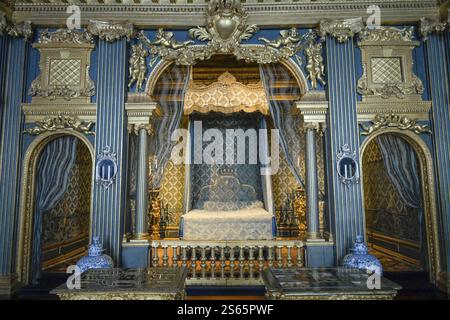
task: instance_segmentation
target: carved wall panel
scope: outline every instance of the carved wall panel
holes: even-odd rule
[[[45,31],[41,33],[38,42],[32,46],[40,51],[40,75],[34,80],[30,89],[30,93],[33,97],[32,103],[90,103],[90,97],[95,94],[95,86],[89,76],[90,58],[90,53],[94,47],[92,37],[87,33],[74,30],[60,29],[54,32]]]
[[[413,73],[413,62],[412,53],[413,49],[419,45],[419,41],[414,41],[413,35],[414,31],[413,27],[401,29],[390,27],[381,27],[376,29],[368,29],[361,31],[359,45],[362,52],[363,75],[358,82],[358,91],[363,97],[363,101],[383,102],[387,100],[416,100],[421,100],[421,95],[424,89],[421,80]]]

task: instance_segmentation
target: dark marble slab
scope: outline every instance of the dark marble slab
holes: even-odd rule
[[[399,285],[383,277],[380,280],[380,289],[373,288],[372,290],[368,284],[369,275],[361,270],[338,267],[339,268],[285,268],[281,269],[271,268],[265,270],[263,274],[263,278],[266,288],[266,297],[270,299],[343,299],[393,299],[401,288]]]
[[[114,299],[118,300],[139,299],[156,299],[160,300],[173,299],[185,299],[185,283],[187,272],[187,268],[158,268],[136,269],[124,269],[114,268],[112,269],[92,269],[88,270],[81,275],[81,285],[79,289],[69,289],[65,283],[51,291],[52,294],[56,294],[62,299],[82,299],[87,300],[91,299],[98,300]]]

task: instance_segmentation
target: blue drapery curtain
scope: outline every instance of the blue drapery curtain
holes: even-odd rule
[[[285,155],[286,160],[300,186],[304,189],[304,181],[301,176],[301,168],[298,160],[300,153],[304,151],[301,148],[303,136],[301,133],[300,119],[292,114],[295,109],[294,101],[286,99],[281,101],[277,96],[282,97],[296,96],[300,97],[301,93],[295,79],[289,70],[281,64],[270,64],[260,65],[260,76],[264,85],[269,104],[270,111],[274,124],[275,128],[279,130],[279,138],[281,147]],[[277,86],[276,83],[287,83],[291,83],[291,85],[285,85]]]
[[[394,135],[383,134],[377,137],[377,142],[383,157],[384,165],[390,180],[394,186],[404,203],[413,208],[419,209],[419,236],[422,254],[423,255],[423,248],[422,244],[423,234],[423,213],[421,189],[419,176],[420,174],[417,156],[412,147],[403,139]]]
[[[155,88],[154,95],[159,103],[163,115],[155,121],[155,139],[151,139],[150,154],[155,155],[156,163],[153,164],[150,185],[150,189],[159,189],[162,181],[164,170],[170,158],[171,151],[176,142],[171,141],[172,134],[180,125],[183,113],[185,92],[189,82],[190,71],[189,67],[172,64],[159,78]]]
[[[70,178],[71,169],[75,163],[76,157],[77,144],[78,138],[71,136],[56,139],[48,143],[41,155],[39,161],[37,173],[35,203],[35,208],[33,230],[32,270],[32,282],[37,283],[41,275],[42,253],[41,245],[42,225],[42,215],[55,207],[59,200],[61,200],[67,190]]]

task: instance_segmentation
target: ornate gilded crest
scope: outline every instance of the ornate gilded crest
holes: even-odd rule
[[[210,41],[211,46],[219,52],[226,53],[232,52],[240,42],[251,38],[258,29],[259,28],[255,25],[246,26],[248,16],[244,11],[239,1],[233,0],[228,0],[220,1],[214,0],[209,4],[207,12],[207,19],[206,28],[199,27],[189,30],[189,37],[203,41]]]

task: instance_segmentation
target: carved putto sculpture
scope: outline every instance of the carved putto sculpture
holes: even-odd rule
[[[311,42],[309,46],[305,50],[305,54],[307,58],[307,62],[306,69],[308,71],[308,75],[307,79],[311,80],[311,85],[312,89],[317,89],[318,80],[322,85],[325,85],[324,76],[324,66],[322,54],[322,43],[315,43],[317,44]]]
[[[56,117],[47,117],[41,121],[37,121],[35,127],[27,129],[23,132],[33,135],[38,135],[45,132],[65,129],[69,129],[77,131],[83,133],[87,135],[92,135],[95,133],[91,130],[94,124],[92,121],[86,122],[82,121],[76,117],[72,117],[68,116],[59,115]]]
[[[281,30],[280,33],[280,37],[273,41],[271,41],[267,39],[262,37],[257,40],[259,40],[265,42],[268,46],[279,49],[279,48],[284,47],[295,47],[297,44],[301,39],[295,27],[292,27],[291,30]]]
[[[148,56],[148,52],[143,48],[142,44],[137,45],[132,45],[132,53],[129,62],[129,73],[130,79],[128,85],[130,88],[136,81],[137,85],[137,90],[140,91],[142,90],[143,83],[145,79],[147,72],[146,57]]]
[[[169,49],[177,50],[185,47],[188,45],[193,43],[194,42],[190,40],[183,42],[179,42],[172,37],[174,36],[173,32],[167,32],[165,31],[161,28],[159,28],[156,34],[156,39],[154,42],[150,43],[155,46],[162,46]]]
[[[366,126],[360,123],[362,130],[362,135],[369,135],[378,130],[383,129],[395,127],[401,130],[408,130],[412,131],[417,134],[426,133],[431,133],[430,128],[426,125],[418,124],[416,119],[412,119],[406,116],[400,116],[393,113],[389,114],[377,114],[373,120],[371,125]]]

